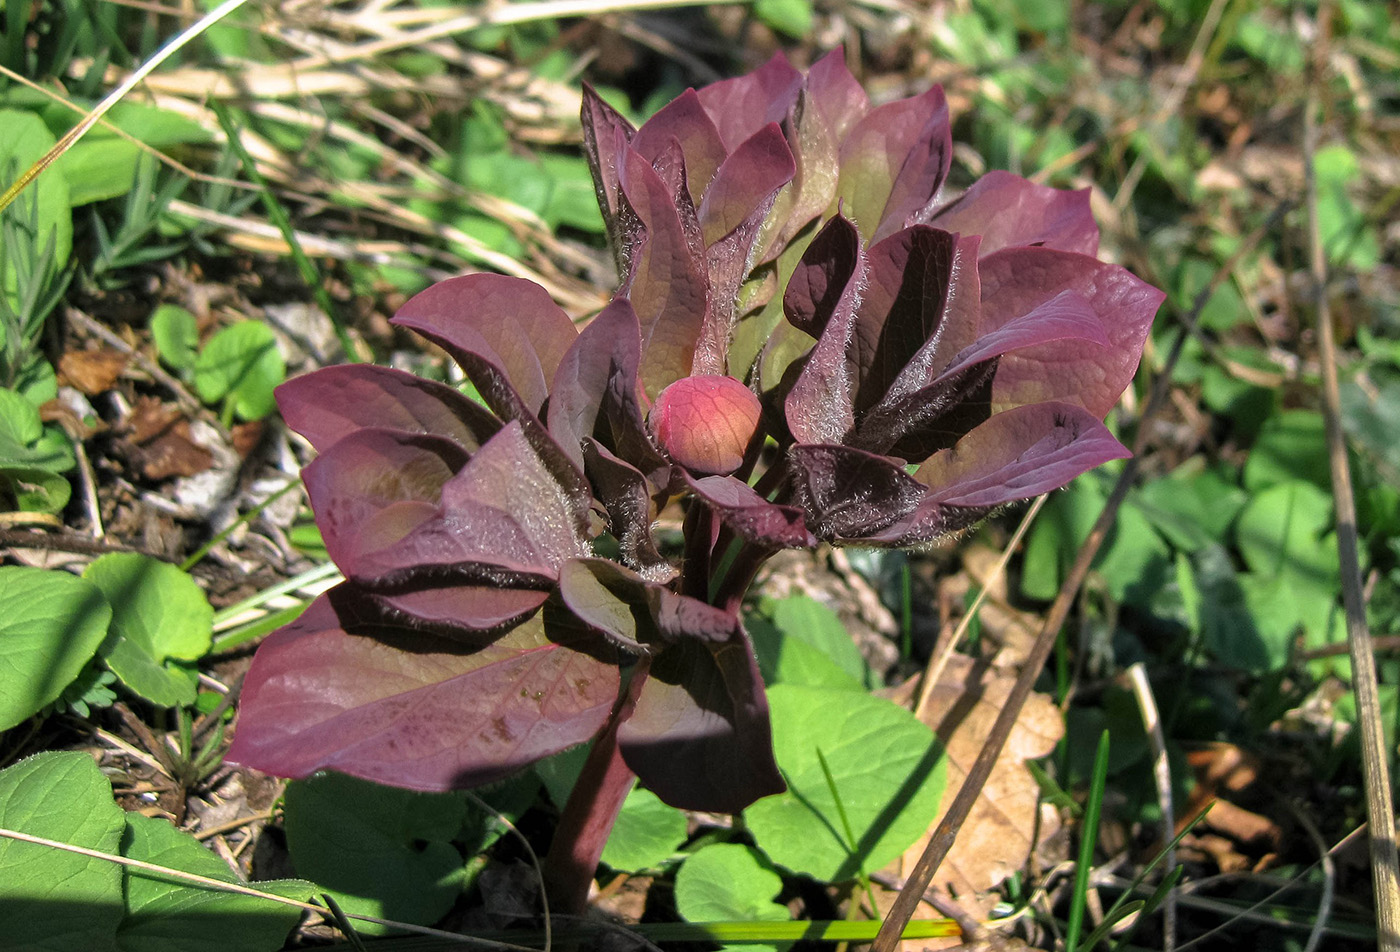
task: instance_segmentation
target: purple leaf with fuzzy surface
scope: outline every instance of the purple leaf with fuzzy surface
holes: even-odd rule
[[[365,427],[390,428],[413,434],[430,434],[451,439],[470,452],[500,429],[500,421],[487,411],[452,388],[401,371],[364,364],[332,366],[291,379],[276,389],[277,402],[285,422],[322,452],[339,439]]]
[[[803,82],[802,75],[779,52],[757,70],[744,76],[707,85],[696,94],[718,129],[725,148],[732,152],[766,124],[783,122],[797,98]]]
[[[654,163],[663,156],[673,140],[678,143],[685,158],[687,187],[692,200],[699,204],[728,154],[718,131],[694,90],[687,90],[659,111],[638,129],[630,145],[648,162]]]
[[[979,316],[979,288],[976,264],[977,238],[963,238],[922,225],[901,230],[870,248],[868,277],[847,351],[848,371],[857,385],[853,397],[856,413],[865,413],[882,402],[889,402],[927,386],[957,350],[958,342],[974,338]]]
[[[843,143],[840,155],[840,178],[836,196],[843,204],[843,213],[854,221],[869,245],[907,226],[924,220],[933,207],[951,164],[952,145],[947,104],[941,87],[935,87],[919,96],[890,103],[871,110],[856,124]]]
[[[577,333],[571,320],[540,285],[522,279],[495,274],[481,273],[443,280],[413,297],[398,311],[391,322],[415,330],[447,350],[473,380],[486,403],[503,419],[522,419],[526,414],[537,415],[549,392],[548,387],[559,362]]]
[[[648,440],[637,388],[641,353],[640,325],[630,302],[617,299],[590,321],[561,360],[554,378],[547,418],[550,433],[578,468],[583,469],[583,440],[594,438],[611,450],[652,470],[664,463]]]
[[[570,499],[535,452],[519,423],[511,422],[492,438],[442,487],[440,508],[435,517],[418,524],[393,546],[366,557],[381,578],[397,578],[416,569],[424,571],[459,569],[475,572],[493,571],[504,581],[515,575],[551,579],[565,560],[588,554],[587,540],[575,529],[579,520]]]
[[[1063,486],[1080,474],[1109,461],[1130,455],[1099,420],[1080,407],[1056,403],[1041,403],[996,414],[949,449],[934,455],[916,470],[913,479],[930,487],[933,500],[950,505],[986,508],[1029,497]]]
[[[631,270],[625,290],[640,323],[642,342],[640,378],[648,398],[653,398],[672,382],[690,373],[701,329],[709,307],[702,248],[698,247],[698,234],[692,240],[684,226],[676,194],[641,156],[629,149],[619,174],[625,215],[635,220],[637,235],[630,257]]]
[[[620,276],[628,273],[627,247],[620,217],[619,169],[624,151],[634,132],[629,121],[604,101],[591,86],[585,83],[582,90],[581,120],[586,154],[592,175],[597,199]]]
[[[1039,185],[1007,172],[991,171],[979,179],[958,199],[935,212],[928,223],[944,230],[982,236],[981,254],[988,255],[1009,247],[1036,245],[1093,256],[1098,252],[1099,230],[1090,210],[1089,189],[1066,191]]]
[[[391,619],[344,585],[318,598],[298,620],[274,633],[261,645],[245,683],[230,761],[280,776],[303,777],[327,768],[399,787],[432,791],[456,789],[497,781],[546,756],[587,741],[604,725],[616,698],[620,679],[615,654],[602,638],[555,611],[535,617],[489,644],[471,652],[454,642]]]
[[[839,216],[830,221],[813,241],[798,267],[783,302],[791,323],[808,334],[818,327],[820,335],[784,401],[784,413],[789,430],[800,443],[840,443],[854,428],[853,380],[845,357],[854,322],[866,265],[854,226]]]
[[[1107,346],[1087,348],[1076,339],[1051,342],[1017,351],[1001,359],[991,397],[994,411],[1042,401],[1060,401],[1078,404],[1100,419],[1110,410],[1135,373],[1151,322],[1165,295],[1122,268],[1086,256],[1044,248],[1013,248],[982,258],[979,267],[982,285],[982,334],[990,333],[1052,300],[1065,291],[1074,291],[1094,310],[1107,336]]]
[[[770,548],[809,548],[815,546],[816,540],[806,527],[802,510],[796,507],[769,502],[740,480],[727,476],[711,476],[689,481],[690,488],[716,511],[720,517],[741,539]]]
[[[411,435],[392,430],[366,428],[342,437],[302,471],[319,528],[330,556],[349,577],[377,577],[369,568],[373,554],[398,543],[412,529],[435,516],[439,507],[442,488],[467,462],[467,452],[455,442],[436,436]]]
[[[719,645],[688,639],[669,647],[651,662],[633,714],[619,727],[618,740],[623,759],[645,785],[673,807],[737,813],[759,798],[786,789],[773,757],[768,709],[761,678],[749,642],[737,619],[729,615],[730,636]]]

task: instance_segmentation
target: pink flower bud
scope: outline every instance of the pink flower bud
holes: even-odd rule
[[[647,419],[654,439],[673,461],[694,473],[706,475],[728,475],[741,466],[746,449],[758,426],[761,410],[758,398],[737,379],[719,375],[704,375],[683,378],[671,384],[658,396]]]

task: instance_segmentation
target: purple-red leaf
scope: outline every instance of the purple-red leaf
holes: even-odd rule
[[[674,194],[658,174],[638,153],[628,150],[620,177],[625,212],[636,220],[640,238],[634,245],[630,260],[631,272],[625,292],[641,324],[642,354],[639,374],[647,396],[651,399],[672,382],[690,373],[696,346],[708,308],[708,293],[702,253],[686,234]]]
[[[941,87],[934,87],[922,95],[890,103],[869,111],[853,128],[842,144],[837,198],[843,203],[843,213],[854,220],[869,245],[911,224],[924,221],[933,207],[950,165],[952,146],[947,104]]]
[[[470,453],[498,430],[501,424],[489,411],[447,386],[397,370],[365,364],[348,364],[324,368],[289,380],[276,389],[278,405],[286,424],[307,438],[320,453],[346,435],[366,427],[388,428],[415,434],[430,434],[454,440]]]
[[[1099,230],[1090,210],[1089,189],[1066,191],[1036,184],[1008,172],[992,170],[979,179],[958,199],[937,211],[928,223],[948,231],[982,236],[981,253],[987,255],[1010,247],[1034,245],[1089,255],[1098,254]]]
[[[440,510],[435,518],[420,523],[391,548],[362,558],[373,566],[377,577],[397,578],[416,570],[459,570],[473,574],[495,573],[504,585],[514,576],[552,579],[565,560],[589,554],[588,542],[578,533],[572,501],[540,459],[518,423],[511,422],[481,448],[442,489]]]
[[[565,617],[538,616],[483,647],[465,652],[459,643],[398,623],[343,586],[319,597],[298,620],[274,633],[261,645],[244,685],[230,761],[280,776],[304,777],[323,769],[334,769],[362,778],[409,789],[438,791],[476,786],[502,779],[535,761],[591,739],[607,719],[617,695],[620,675],[612,651],[601,638]]]
[[[904,229],[870,247],[868,277],[847,353],[850,371],[858,386],[853,398],[857,414],[928,385],[955,350],[948,347],[952,341],[974,338],[978,317],[977,239],[966,239],[923,225]]]
[[[803,75],[793,67],[782,54],[778,53],[759,69],[744,76],[711,84],[698,91],[698,97],[718,129],[726,149],[732,152],[767,123],[784,121],[796,100],[803,82]]]
[[[982,333],[988,334],[1069,291],[1076,292],[1095,312],[1107,337],[1107,346],[1086,347],[1078,340],[1055,341],[1022,349],[1001,358],[991,397],[994,411],[1048,400],[1076,403],[1100,419],[1112,408],[1136,371],[1150,324],[1165,295],[1122,268],[1082,255],[1043,248],[1013,248],[982,258],[979,267],[982,284]]]
[[[791,180],[795,167],[792,154],[778,125],[771,123],[762,128],[730,154],[718,169],[699,206],[699,217],[706,246],[711,245],[738,228],[760,208],[766,210],[777,190]]]
[[[1091,349],[1109,344],[1094,308],[1076,291],[1065,291],[1030,312],[981,337],[961,352],[930,382],[911,392],[908,386],[923,379],[926,372],[917,361],[909,365],[886,396],[859,422],[857,443],[861,448],[877,452],[911,453],[913,458],[951,444],[946,435],[952,432],[962,435],[941,418],[963,401],[981,397],[980,387],[997,366],[991,363],[1007,353],[1052,341],[1078,340]],[[929,424],[937,419],[938,425],[931,430]]]
[[[410,299],[397,313],[392,322],[413,329],[446,349],[470,376],[488,405],[503,419],[523,419],[526,413],[536,416],[548,395],[548,386],[560,360],[578,334],[571,320],[540,285],[522,279],[480,272],[439,282]]]
[[[598,202],[616,260],[619,275],[627,275],[627,249],[619,217],[619,170],[622,154],[634,131],[629,121],[604,101],[589,84],[583,83],[581,118],[585,149],[593,179]]]
[[[822,444],[809,445],[799,444],[788,450],[796,499],[807,514],[816,535],[827,540],[861,540],[871,537],[911,513],[928,494],[927,488],[912,480],[895,461],[887,457],[840,445]]]
[[[716,646],[688,638],[666,648],[651,664],[632,716],[621,724],[618,737],[623,759],[645,786],[676,808],[736,813],[760,798],[786,789],[773,757],[768,708],[759,672],[746,636],[733,616],[729,640]]]
[[[818,109],[838,144],[869,109],[869,98],[847,67],[843,48],[838,47],[821,58],[808,69],[805,89],[808,106]]]
[[[801,443],[839,443],[847,437],[855,425],[853,381],[847,359],[847,352],[866,263],[854,226],[839,215],[828,223],[813,241],[794,274],[784,299],[784,308],[792,325],[809,334],[818,328],[820,336],[785,399],[784,414],[791,434]]]
[[[1130,455],[1101,422],[1081,407],[1057,403],[1042,403],[997,413],[953,446],[931,457],[914,473],[914,479],[930,487],[934,500],[949,505],[986,508],[1026,498],[1063,486],[1078,475],[1106,462]]]
[[[570,561],[560,573],[560,594],[563,601],[578,618],[616,641],[637,652],[657,650],[688,639],[721,645],[730,640],[735,623],[732,615],[698,600],[674,592],[608,560],[592,558]]]
[[[598,498],[608,513],[610,531],[617,540],[623,562],[649,580],[661,583],[670,582],[678,572],[659,552],[651,533],[658,505],[663,504],[670,494],[665,491],[669,486],[672,468],[668,463],[662,468],[667,486],[658,487],[632,465],[619,458],[592,440],[586,440],[584,446],[585,466]],[[662,497],[661,503],[654,505],[653,498]]]
[[[784,314],[792,325],[812,337],[819,339],[833,315],[843,311],[849,313],[855,305],[862,265],[862,255],[858,233],[853,225],[843,217],[837,216],[829,221],[814,238],[795,269],[785,291],[783,301]]]
[[[583,469],[583,440],[595,438],[611,449],[652,469],[662,461],[650,448],[638,395],[641,352],[640,328],[636,314],[626,299],[614,300],[585,327],[561,361],[554,377],[547,419],[550,433],[577,468]]]
[[[806,526],[803,511],[796,507],[769,502],[740,480],[724,476],[711,476],[689,482],[691,489],[718,513],[722,521],[744,540],[769,548],[809,548],[815,546],[816,540]]]
[[[435,436],[412,435],[392,430],[365,428],[339,439],[303,470],[303,476],[327,551],[346,576],[374,576],[372,555],[400,542],[411,530],[436,516],[443,487],[469,460],[466,451],[455,442]]]
[[[727,154],[718,130],[702,105],[696,91],[688,89],[644,123],[631,141],[632,147],[649,162],[656,162],[664,153],[672,140],[678,143],[684,156],[689,194],[698,205]]]

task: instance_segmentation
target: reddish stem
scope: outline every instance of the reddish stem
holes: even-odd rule
[[[635,703],[635,696],[646,675],[644,662],[633,672],[627,695],[602,733],[595,741],[560,817],[544,866],[545,885],[552,909],[566,915],[581,915],[586,911],[590,885],[598,866],[601,854],[624,801],[637,777],[624,763],[617,742],[618,729]]]

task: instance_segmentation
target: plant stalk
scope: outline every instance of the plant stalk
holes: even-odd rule
[[[1340,416],[1340,401],[1336,346],[1327,292],[1327,265],[1320,232],[1315,157],[1318,134],[1316,119],[1318,85],[1326,79],[1326,52],[1331,10],[1325,3],[1320,10],[1314,50],[1314,82],[1310,84],[1304,115],[1304,163],[1310,257],[1322,376],[1323,410],[1336,517],[1341,584],[1361,750],[1379,948],[1385,952],[1400,949],[1400,856],[1397,851],[1395,816],[1383,728],[1374,650],[1368,625],[1358,552],[1359,545],[1354,496]]]
[[[544,884],[551,908],[565,915],[582,915],[586,910],[590,887],[604,847],[624,801],[637,777],[623,761],[618,744],[618,731],[632,707],[646,675],[644,662],[633,673],[626,696],[604,730],[595,741],[563,810],[544,863]]]

